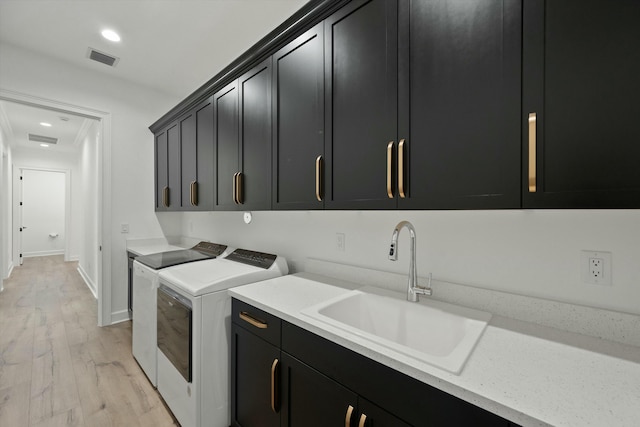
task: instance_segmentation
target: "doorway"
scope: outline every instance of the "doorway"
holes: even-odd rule
[[[111,238],[109,233],[111,220],[110,200],[111,192],[111,156],[111,117],[110,113],[6,90],[0,89],[0,103],[4,102],[33,107],[54,112],[61,115],[70,115],[85,118],[93,136],[92,144],[85,144],[92,148],[80,154],[85,160],[85,170],[78,170],[83,177],[74,181],[82,184],[81,192],[88,191],[91,195],[89,206],[93,213],[89,222],[83,225],[92,229],[90,235],[83,236],[86,248],[89,252],[90,270],[95,280],[92,287],[80,270],[81,274],[96,296],[98,309],[98,326],[111,325]],[[8,235],[2,236],[1,240],[12,242],[12,254],[13,265],[18,265],[20,256],[18,251],[19,227],[17,223],[21,222],[21,213],[16,205],[17,194],[16,183],[19,168],[17,164],[17,150],[10,144],[9,149],[9,157],[13,171],[10,175],[13,182],[8,185],[14,192],[10,209],[12,220]],[[88,185],[83,176],[87,170],[91,171],[91,181]],[[65,225],[65,235],[68,240],[70,225],[67,221]],[[61,234],[53,229],[46,234]],[[64,197],[69,198],[69,187]],[[9,140],[16,136],[9,133]],[[79,176],[74,171],[72,175]],[[45,153],[44,158],[48,157]]]
[[[70,199],[69,189],[70,185],[69,170],[49,170],[25,168],[19,168],[20,177],[19,182],[21,189],[20,194],[19,213],[19,243],[20,262],[21,266],[25,257],[43,256],[64,254],[64,261],[70,261],[69,236],[70,211],[68,207]]]

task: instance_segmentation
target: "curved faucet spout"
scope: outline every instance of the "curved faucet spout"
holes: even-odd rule
[[[393,231],[391,244],[388,257],[392,261],[396,261],[398,249],[397,246],[398,237],[401,229],[406,227],[409,231],[410,235],[410,261],[408,283],[407,299],[414,302],[418,301],[418,295],[431,295],[432,291],[430,287],[425,288],[418,286],[417,279],[416,254],[416,234],[415,229],[411,223],[407,221],[401,221],[396,226]]]

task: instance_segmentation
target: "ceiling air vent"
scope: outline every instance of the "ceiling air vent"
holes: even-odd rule
[[[30,141],[31,141],[50,144],[57,144],[58,138],[49,137],[40,135],[30,134],[29,132],[28,136]]]
[[[109,66],[113,67],[119,62],[119,58],[110,55],[92,48],[88,48],[88,58],[95,61],[102,63]]]

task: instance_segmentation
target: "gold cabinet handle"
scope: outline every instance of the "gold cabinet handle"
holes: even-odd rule
[[[537,180],[536,173],[537,162],[536,157],[536,147],[537,113],[529,113],[528,118],[528,140],[529,150],[528,157],[529,155],[528,168],[528,184],[530,193],[534,193],[537,191],[536,180]]]
[[[405,139],[399,140],[398,149],[398,189],[400,198],[406,198],[405,179],[405,170],[404,166],[405,156]]]
[[[238,172],[236,176],[236,203],[239,204],[243,204],[242,186],[243,182],[242,179],[243,175],[242,172]]]
[[[387,192],[388,198],[394,198],[393,189],[392,175],[393,161],[393,155],[394,141],[390,141],[387,146],[387,182],[386,180],[387,188]]]
[[[163,203],[164,207],[169,207],[170,205],[170,190],[168,186],[165,186],[163,190]]]
[[[247,312],[243,311],[239,313],[239,318],[260,329],[265,329],[269,326],[267,322],[260,319],[258,319],[254,317],[250,314]]]
[[[355,408],[351,405],[349,405],[346,412],[345,421],[345,427],[350,427],[351,425],[351,421],[354,409]]]
[[[316,197],[318,201],[322,201],[323,199],[322,177],[323,173],[323,158],[321,155],[316,158],[316,185],[315,187]]]
[[[277,413],[279,409],[279,400],[277,383],[278,375],[279,359],[275,358],[272,364],[271,371],[271,408],[274,413]]]
[[[238,173],[235,173],[233,176],[232,187],[232,194],[233,202],[236,204],[238,204],[237,199],[237,188],[236,190],[237,182],[237,177]]]
[[[361,414],[358,425],[358,427],[365,427],[365,423],[366,423],[367,416],[363,413],[364,414]]]
[[[197,206],[198,204],[198,185],[197,181],[192,181],[190,187],[190,195],[191,205],[193,206]]]

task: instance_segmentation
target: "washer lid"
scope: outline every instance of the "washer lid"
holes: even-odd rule
[[[193,296],[199,296],[208,293],[223,290],[237,286],[269,279],[288,274],[286,259],[278,256],[269,268],[262,268],[226,259],[220,258],[176,266],[159,272],[160,280],[186,292]]]

